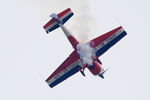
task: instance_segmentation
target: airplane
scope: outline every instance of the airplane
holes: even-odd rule
[[[111,31],[104,34],[86,43],[80,43],[73,35],[64,25],[68,19],[70,19],[74,14],[69,7],[67,9],[58,14],[56,14],[54,13],[49,16],[52,18],[48,23],[46,23],[43,27],[47,34],[60,27],[65,34],[74,49],[74,50],[69,56],[53,73],[45,80],[48,85],[52,88],[63,81],[76,73],[80,71],[83,76],[85,76],[84,71],[85,68],[88,68],[89,70],[93,75],[101,77],[103,80],[104,78],[104,73],[108,70],[104,70],[103,66],[102,68],[102,63],[99,59],[99,57],[103,54],[111,47],[124,37],[127,34],[124,29],[120,26],[115,29],[111,30]]]

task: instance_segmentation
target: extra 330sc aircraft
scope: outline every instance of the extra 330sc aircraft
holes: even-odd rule
[[[121,39],[127,34],[121,26],[115,29],[100,36],[92,40],[87,43],[79,43],[79,41],[77,41],[73,35],[63,24],[74,15],[70,8],[69,8],[58,14],[53,14],[49,16],[53,18],[47,23],[43,27],[47,33],[48,33],[60,27],[70,42],[74,49],[74,50],[64,62],[47,78],[46,81],[51,88],[55,86],[69,77],[80,71],[83,76],[85,76],[84,71],[85,68],[88,68],[93,75],[97,75],[101,77],[102,78],[104,78],[103,74],[107,71],[103,69],[101,65],[102,65],[101,61],[97,58],[99,57],[104,53],[111,47]]]

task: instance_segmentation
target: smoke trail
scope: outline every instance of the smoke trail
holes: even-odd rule
[[[88,34],[92,31],[90,30],[95,30],[93,26],[95,26],[95,22],[93,18],[92,19],[92,14],[90,13],[90,9],[89,5],[88,0],[40,0],[36,1],[38,0],[34,0],[26,1],[28,0],[23,0],[24,2],[24,3],[37,8],[40,9],[40,12],[45,14],[46,13],[50,13],[48,14],[54,13],[58,13],[66,9],[67,8],[71,8],[74,13],[74,16],[72,17],[70,22],[68,26],[66,27],[69,27],[70,25],[72,33],[74,33],[75,36],[77,36],[77,38],[80,42],[84,43],[82,42],[87,42],[88,40]]]
[[[57,10],[61,11],[69,7],[71,8],[74,14],[73,18],[71,18],[71,23],[69,25],[71,26],[71,30],[77,38],[79,41],[83,43],[88,41],[88,35],[93,28],[94,25],[95,27],[94,23],[95,24],[93,17],[92,19],[92,14],[90,12],[90,8],[88,2],[88,0],[57,0],[53,1],[53,6],[52,4],[53,9],[56,9],[54,10],[59,9]],[[50,2],[49,3],[50,5]]]
[[[93,49],[87,44],[84,43],[88,41],[88,35],[95,25],[92,24],[95,24],[93,18],[92,19],[92,14],[90,12],[90,6],[89,8],[88,0],[52,0],[38,0],[40,1],[34,0],[30,0],[30,6],[32,2],[32,6],[33,5],[39,8],[41,8],[41,13],[46,12],[50,14],[53,13],[58,13],[66,9],[67,8],[71,8],[74,13],[74,15],[71,19],[69,25],[67,27],[70,25],[72,33],[74,33],[74,34],[81,43],[81,44],[78,45],[78,52],[81,58],[82,59],[84,64],[92,64],[93,60],[92,58],[93,56]],[[26,0],[25,2],[27,2]]]
[[[87,0],[60,0],[63,2],[59,2],[58,0],[57,4],[61,5],[62,9],[61,7],[60,11],[66,7],[70,7],[72,10],[74,14],[74,16],[72,17],[70,22],[72,22],[68,25],[71,25],[71,32],[73,32],[76,37],[77,35],[77,38],[81,43],[77,45],[77,51],[84,64],[92,65],[93,63],[93,58],[95,55],[94,51],[93,53],[93,48],[91,47],[89,46],[91,45],[84,43],[88,41],[88,36],[90,32],[93,28],[93,26],[96,26],[92,24],[95,24],[93,18],[92,19],[92,14],[90,12],[90,8]]]
[[[92,24],[93,20],[91,14],[90,15],[90,10],[89,5],[87,0],[86,1],[84,0],[77,0],[73,2],[72,1],[73,9],[75,14],[73,23],[72,28],[73,32],[77,35],[77,37],[81,43],[82,41],[83,43],[88,41],[88,35],[92,28]]]
[[[77,37],[77,38],[81,43],[77,45],[77,51],[80,56],[81,60],[82,58],[83,64],[85,64],[92,65],[93,63],[93,58],[95,55],[93,51],[93,48],[88,44],[84,42],[87,42],[89,40],[89,36],[88,36],[90,31],[91,31],[94,25],[93,26],[94,20],[93,21],[92,17],[90,13],[90,10],[89,5],[87,0],[75,0],[70,4],[71,6],[72,11],[73,9],[74,15],[73,19],[75,19],[71,22],[72,26],[72,29],[71,27],[72,32],[74,32]]]

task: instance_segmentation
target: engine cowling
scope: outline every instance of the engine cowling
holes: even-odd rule
[[[101,71],[101,65],[98,61],[94,61],[93,63],[94,64],[88,67],[88,68],[93,75],[99,75],[99,74]]]

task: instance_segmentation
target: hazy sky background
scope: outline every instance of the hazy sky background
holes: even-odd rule
[[[150,58],[150,47],[149,45],[150,41],[149,36],[150,38],[150,11],[149,0],[85,0],[16,0],[1,0],[0,5],[0,79],[0,100],[71,100],[141,100],[150,100],[150,66],[149,62]],[[68,56],[73,50],[70,44],[66,38],[63,32],[59,29],[47,35],[42,26],[50,19],[49,16],[52,12],[58,13],[69,7],[72,9],[75,14],[65,25],[71,30],[80,41],[83,34],[89,36],[86,40],[94,38],[112,29],[122,25],[127,32],[129,34],[102,56],[99,58],[102,60],[104,68],[109,68],[109,71],[105,73],[105,78],[104,80],[96,76],[94,76],[87,70],[85,70],[86,77],[84,77],[79,73],[78,73],[55,87],[51,89],[44,81]],[[79,18],[85,17],[85,14],[88,18],[83,20]],[[88,28],[90,30],[84,30]],[[81,25],[77,25],[81,23]]]

